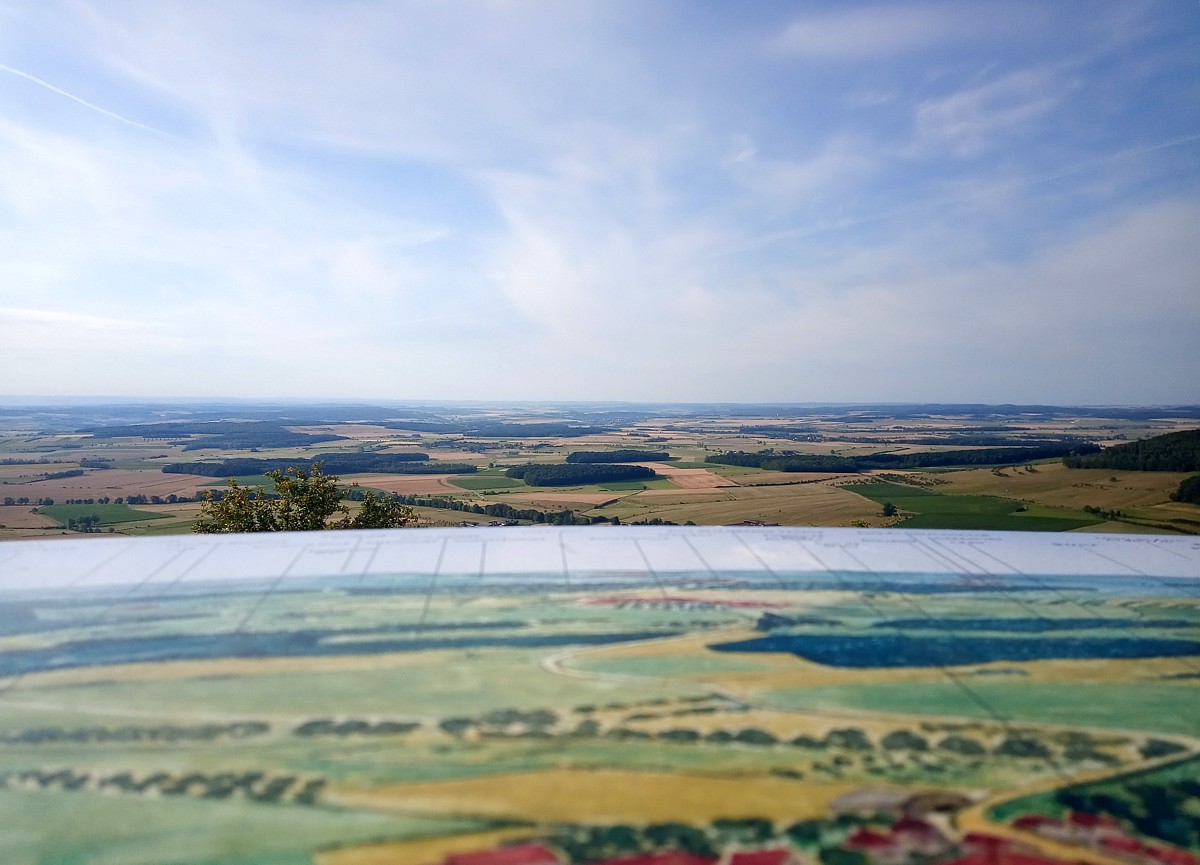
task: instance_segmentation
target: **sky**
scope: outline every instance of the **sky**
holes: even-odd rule
[[[1191,0],[780,2],[589,0],[202,1],[0,0],[0,394],[266,398],[1136,404],[1200,403],[1200,4]]]

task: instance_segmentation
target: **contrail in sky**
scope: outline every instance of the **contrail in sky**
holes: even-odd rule
[[[83,99],[33,75],[0,63],[0,70],[4,71],[29,81],[106,116],[124,123],[156,134],[170,135],[164,131],[128,118]]]
[[[1200,131],[1151,144],[1136,146],[1090,158],[1054,171],[1029,178],[1000,183],[982,191],[917,201],[910,205],[867,213],[854,217],[848,217],[834,222],[781,230],[764,235],[726,249],[721,254],[739,253],[785,240],[791,240],[887,220],[907,214],[956,204],[997,192],[1032,187],[1047,183],[1109,163],[1130,157],[1167,149],[1200,140]]]

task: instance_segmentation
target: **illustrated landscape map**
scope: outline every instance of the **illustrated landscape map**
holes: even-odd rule
[[[483,865],[783,865],[1129,863],[1186,865],[1200,854],[1200,547],[1196,537],[846,529],[597,526],[355,531],[289,534],[26,541],[0,545],[0,862]]]

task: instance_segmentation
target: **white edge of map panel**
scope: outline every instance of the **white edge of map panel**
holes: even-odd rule
[[[815,528],[636,527],[500,527],[488,529],[415,529],[245,535],[207,535],[8,542],[0,553],[0,590],[155,583],[180,579],[194,581],[437,572],[481,579],[520,574],[548,576],[689,573],[700,575],[720,572],[818,574],[830,568],[852,573],[912,573],[982,575],[1046,574],[1096,576],[1200,579],[1200,538],[1170,536],[977,532]]]

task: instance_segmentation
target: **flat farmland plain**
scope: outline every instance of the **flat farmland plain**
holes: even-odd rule
[[[1175,491],[1182,480],[1192,474],[1185,472],[1137,472],[1103,469],[1070,469],[1058,462],[1035,464],[1028,469],[1005,468],[995,472],[989,469],[977,469],[942,473],[934,476],[939,483],[937,491],[977,495],[995,495],[1065,507],[1079,508],[1088,505],[1106,509],[1154,506],[1168,502],[1170,493]]]
[[[716,490],[678,491],[647,491],[626,497],[596,513],[620,516],[623,522],[657,518],[680,523],[690,521],[703,525],[727,525],[747,520],[754,520],[789,525],[837,526],[848,525],[855,519],[878,525],[885,525],[878,504],[828,484],[814,483],[779,486],[732,486]]]
[[[20,495],[35,499],[45,497],[53,498],[57,501],[68,499],[127,496],[131,494],[156,495],[164,498],[170,494],[192,496],[210,488],[214,479],[184,474],[167,474],[156,468],[141,470],[123,469],[89,470],[82,476],[38,481],[20,485]],[[11,495],[4,486],[0,486],[4,495]]]
[[[456,507],[495,504],[544,511],[546,521],[561,521],[563,509],[575,512],[568,522],[599,521],[734,524],[746,521],[817,526],[903,524],[906,515],[884,518],[881,498],[841,488],[878,479],[929,488],[947,497],[944,506],[961,505],[963,516],[913,517],[910,526],[968,527],[988,497],[1016,502],[1024,508],[1007,520],[977,527],[1091,531],[1200,533],[1200,506],[1169,501],[1186,473],[1068,469],[1055,460],[1031,463],[845,472],[790,472],[706,461],[729,452],[857,457],[886,453],[898,455],[1081,441],[1109,445],[1200,426],[1200,407],[1191,416],[1120,411],[1102,417],[1096,410],[1033,412],[937,407],[891,414],[870,407],[762,408],[762,413],[683,407],[662,411],[571,406],[543,408],[465,406],[421,409],[407,416],[436,423],[439,433],[404,428],[370,407],[341,409],[320,423],[298,419],[318,413],[301,407],[279,412],[290,442],[298,434],[335,434],[342,439],[274,447],[268,434],[257,447],[239,447],[222,435],[211,439],[221,447],[205,447],[203,422],[187,422],[178,435],[162,432],[161,416],[188,417],[187,406],[138,418],[134,408],[108,438],[102,428],[121,412],[105,411],[99,423],[81,407],[74,425],[71,411],[37,415],[0,433],[0,498],[65,501],[135,496],[192,498],[223,486],[221,477],[163,473],[163,466],[240,459],[284,459],[301,467],[323,454],[425,453],[432,463],[476,465],[478,472],[409,475],[393,472],[344,474],[342,482],[435,501],[419,515],[426,526],[490,521],[507,516],[465,514]],[[560,487],[531,487],[504,474],[515,465],[563,463],[573,451],[666,450],[671,460],[638,463],[656,472],[657,478]],[[196,508],[172,510],[173,520],[115,526],[118,532],[155,534],[188,531]],[[1,522],[0,539],[50,530],[27,511]],[[554,424],[605,428],[578,438],[557,433]],[[130,421],[161,424],[148,438],[130,435]],[[511,436],[512,424],[537,424],[545,435]],[[44,475],[83,470],[81,476],[47,479]],[[228,408],[228,418],[237,418],[246,406]],[[205,406],[205,417],[220,416]],[[5,458],[30,464],[3,464]],[[477,435],[490,428],[499,435]]]
[[[454,475],[356,474],[345,478],[347,483],[357,483],[361,486],[407,495],[414,495],[462,493],[461,489],[452,485],[449,480]]]

